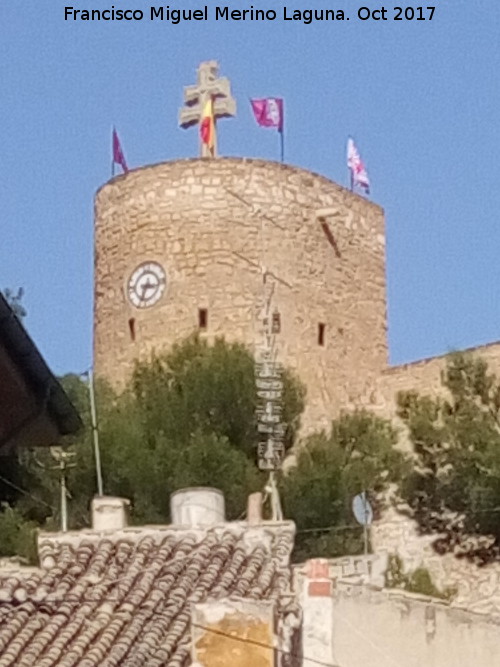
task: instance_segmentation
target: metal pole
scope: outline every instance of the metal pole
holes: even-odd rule
[[[113,125],[112,132],[112,150],[111,173],[111,177],[113,178],[115,174],[115,153],[114,149],[115,139],[115,135],[116,131],[114,126]]]
[[[95,398],[93,374],[92,368],[88,370],[88,382],[91,416],[91,425],[93,436],[93,440],[95,461],[97,482],[98,495],[103,496],[103,485],[99,441],[96,412]]]
[[[364,556],[368,555],[368,507],[367,500],[366,491],[363,491],[364,518],[363,532],[364,546]]]
[[[61,526],[62,532],[67,532],[68,528],[67,503],[66,475],[65,466],[66,468],[66,463],[62,458],[60,462],[61,478],[60,482],[61,492]]]
[[[277,486],[276,479],[276,475],[275,471],[271,471],[269,479],[269,485],[271,489],[271,497],[272,519],[274,521],[283,521],[283,515],[279,493]]]

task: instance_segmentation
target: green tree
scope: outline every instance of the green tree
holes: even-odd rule
[[[150,360],[137,364],[130,386],[107,415],[105,424],[101,423],[103,434],[103,447],[113,452],[112,472],[115,488],[123,489],[124,494],[133,498],[137,520],[165,520],[169,515],[169,493],[187,485],[215,485],[225,493],[227,518],[236,518],[244,512],[246,496],[264,485],[265,476],[255,468],[257,439],[256,416],[255,362],[250,352],[242,345],[218,339],[211,345],[197,337],[190,337],[165,354],[152,356]],[[283,417],[286,427],[286,446],[292,447],[299,427],[305,392],[301,384],[288,372],[284,373]],[[136,433],[132,439],[128,433],[135,429]]]
[[[189,338],[164,355],[156,356],[138,365],[129,384],[121,394],[116,394],[104,383],[97,383],[96,388],[104,488],[107,494],[124,496],[132,500],[132,520],[137,523],[169,521],[169,496],[175,490],[188,486],[215,486],[225,493],[227,518],[235,519],[243,515],[248,494],[265,486],[266,475],[258,471],[255,460],[257,437],[255,416],[256,400],[254,359],[243,346],[218,340],[212,346],[196,338]],[[352,496],[366,489],[377,509],[379,494],[401,475],[403,456],[394,449],[396,435],[389,423],[364,411],[334,420],[329,436],[323,433],[310,437],[303,448],[298,447],[297,464],[281,480],[285,516],[296,521],[299,530],[296,557],[352,553],[362,548],[362,530],[354,524],[351,514]],[[8,549],[14,549],[16,530],[20,539],[32,529],[32,523],[45,529],[59,527],[59,473],[48,450],[21,453],[21,470],[30,493],[15,499],[15,518],[10,514]],[[89,525],[88,505],[96,490],[96,482],[87,388],[79,377],[68,376],[63,379],[64,387],[82,415],[86,428],[68,443],[76,463],[68,472],[70,528],[77,528]],[[294,443],[304,402],[304,389],[292,375],[285,372],[283,417],[286,424],[286,444],[289,449]],[[340,530],[322,530],[332,526]]]
[[[283,477],[281,486],[285,515],[295,520],[298,532],[296,542],[295,559],[300,560],[312,556],[326,556],[331,557],[348,553],[360,553],[363,547],[362,528],[355,523],[351,508],[353,496],[363,491],[367,492],[376,511],[380,510],[382,503],[381,497],[391,484],[400,480],[406,468],[405,456],[396,449],[397,435],[389,422],[364,411],[358,411],[351,414],[344,414],[332,422],[330,434],[322,433],[310,436],[297,453],[297,464]]]
[[[429,572],[425,567],[421,566],[410,572],[405,572],[402,559],[397,555],[389,555],[387,568],[385,574],[385,586],[389,588],[399,588],[411,592],[442,599],[449,600],[456,595],[457,590],[452,587],[448,587],[443,590],[441,590],[435,585]]]
[[[398,397],[398,411],[408,428],[414,452],[415,467],[402,486],[402,495],[424,533],[440,533],[434,547],[439,551],[454,551],[483,563],[500,557],[500,383],[488,370],[487,363],[482,359],[466,353],[458,353],[450,356],[442,376],[443,397],[433,398],[413,392],[401,392]]]
[[[0,512],[0,557],[7,556],[18,555],[32,563],[35,559],[36,553],[35,541],[37,524],[26,520],[20,511],[4,503]]]
[[[154,354],[149,361],[137,364],[132,382],[132,389],[146,427],[148,438],[153,439],[162,436],[181,442],[187,442],[194,432],[213,433],[226,438],[230,444],[254,458],[257,441],[256,418],[257,397],[255,389],[254,360],[247,348],[237,343],[230,344],[219,338],[211,345],[195,336],[174,347],[171,352],[160,356]],[[300,424],[300,416],[304,407],[305,390],[289,371],[284,371],[283,420],[286,425],[285,446],[288,450],[293,444]]]
[[[186,486],[215,486],[225,493],[227,518],[236,519],[244,513],[247,495],[265,485],[265,476],[255,465],[257,435],[255,418],[256,396],[253,359],[246,347],[218,340],[212,345],[195,338],[189,338],[166,354],[153,356],[149,361],[138,364],[130,382],[121,394],[114,393],[106,383],[98,382],[96,386],[101,456],[105,493],[127,497],[132,500],[132,520],[137,523],[169,521],[169,496],[173,491]],[[15,522],[9,514],[9,537],[5,550],[13,549],[15,532],[22,534],[24,522],[48,529],[57,529],[60,524],[60,473],[49,449],[21,450],[11,462],[11,474],[25,493],[1,486],[16,511]],[[97,488],[87,386],[79,376],[69,375],[62,379],[63,386],[82,415],[85,427],[82,432],[67,441],[67,449],[74,453],[73,465],[67,472],[69,528],[89,526],[89,504]],[[287,371],[284,378],[284,415],[287,447],[293,444],[304,402],[304,389]]]

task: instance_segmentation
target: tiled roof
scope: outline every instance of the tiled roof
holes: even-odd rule
[[[282,522],[250,527],[244,523],[226,524],[203,530],[177,529],[173,527],[128,528],[108,533],[88,531],[62,534],[42,534],[39,538],[40,569],[0,571],[0,667],[161,667],[184,667],[190,664],[190,608],[192,603],[232,597],[278,601],[290,588],[289,558],[293,544],[293,523]]]

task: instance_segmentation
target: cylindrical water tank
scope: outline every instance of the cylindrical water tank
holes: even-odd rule
[[[207,526],[224,522],[225,520],[225,505],[223,493],[218,489],[207,487],[193,487],[176,491],[171,496],[170,500],[171,520],[173,525],[196,526]]]

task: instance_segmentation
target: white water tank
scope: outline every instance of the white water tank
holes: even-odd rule
[[[171,496],[170,501],[171,520],[173,525],[188,526],[199,526],[203,527],[225,522],[225,505],[223,493],[218,489],[207,487],[192,487],[175,491]]]

